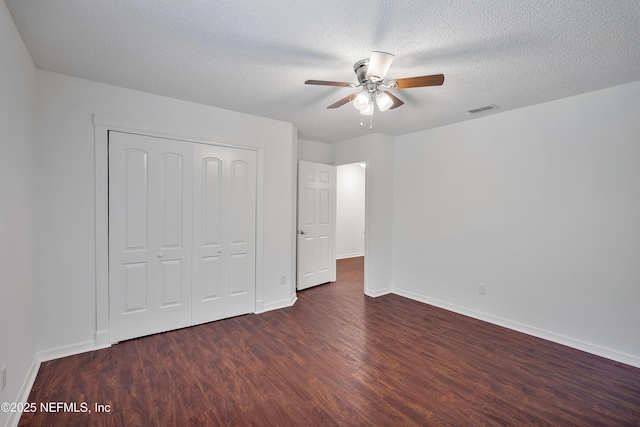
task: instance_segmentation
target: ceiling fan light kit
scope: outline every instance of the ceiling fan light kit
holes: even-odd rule
[[[355,108],[361,111],[365,109],[370,103],[370,96],[368,92],[364,91],[363,91],[359,93],[358,93],[354,99],[353,104]]]
[[[393,106],[393,101],[389,95],[388,95],[384,92],[378,92],[376,95],[376,101],[378,108],[381,112],[387,110]]]
[[[375,82],[379,82],[383,80],[390,67],[395,55],[385,52],[373,51],[369,60],[369,66],[366,73],[366,79]]]
[[[372,51],[370,58],[361,60],[354,64],[354,71],[358,80],[358,84],[331,81],[307,80],[305,84],[356,88],[362,86],[362,91],[350,95],[327,107],[329,109],[337,108],[353,100],[353,106],[360,111],[361,116],[372,116],[376,106],[381,112],[399,107],[405,103],[387,91],[408,88],[443,85],[444,79],[443,74],[397,79],[385,83],[384,79],[393,61],[395,55],[386,52]],[[359,125],[363,126],[362,119]],[[370,117],[370,129],[372,129]]]
[[[360,110],[361,115],[369,116],[373,115],[374,111],[374,104],[373,102],[369,102],[364,109]]]

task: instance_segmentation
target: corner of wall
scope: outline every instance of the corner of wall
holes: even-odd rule
[[[300,140],[298,138],[298,131],[295,125],[293,129],[292,146],[291,169],[292,173],[291,182],[291,250],[290,261],[291,263],[289,277],[290,298],[292,301],[291,306],[297,299],[296,293],[297,281],[297,192],[298,170],[297,166],[298,162],[298,153]]]
[[[0,366],[6,366],[7,385],[0,393],[0,402],[20,402],[26,399],[38,368],[36,360],[37,332],[36,325],[37,315],[38,281],[37,268],[40,262],[36,255],[36,220],[38,183],[36,179],[37,165],[36,137],[37,115],[37,100],[36,69],[4,2],[0,2],[0,56],[3,60],[0,66],[0,127],[2,134],[0,141],[0,198],[2,202],[0,217],[0,270],[2,274],[0,287]],[[10,425],[17,422],[19,416],[0,410],[0,425]]]

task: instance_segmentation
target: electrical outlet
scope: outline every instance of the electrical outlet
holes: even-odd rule
[[[286,280],[286,275],[281,275],[281,284],[283,285],[287,283]]]
[[[479,294],[482,295],[486,295],[487,291],[487,285],[482,283],[479,286]]]
[[[1,382],[1,386],[0,391],[4,390],[6,386],[7,381],[6,374],[6,365],[2,367],[2,368],[0,371]]]

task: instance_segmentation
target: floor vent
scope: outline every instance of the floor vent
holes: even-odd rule
[[[487,105],[475,108],[468,110],[469,115],[470,114],[473,114],[482,112],[499,108],[498,106],[492,104],[488,104],[490,105]]]

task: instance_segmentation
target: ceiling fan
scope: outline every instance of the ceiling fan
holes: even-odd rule
[[[354,71],[358,80],[359,84],[351,83],[317,80],[307,80],[304,84],[334,86],[355,88],[362,87],[361,91],[347,96],[327,107],[329,109],[337,108],[351,101],[356,109],[363,115],[371,116],[374,112],[376,104],[380,111],[397,108],[405,103],[388,91],[390,90],[443,85],[445,75],[441,74],[408,78],[395,79],[385,83],[384,79],[395,56],[389,53],[377,51],[373,51],[370,58],[360,60],[354,64]]]

